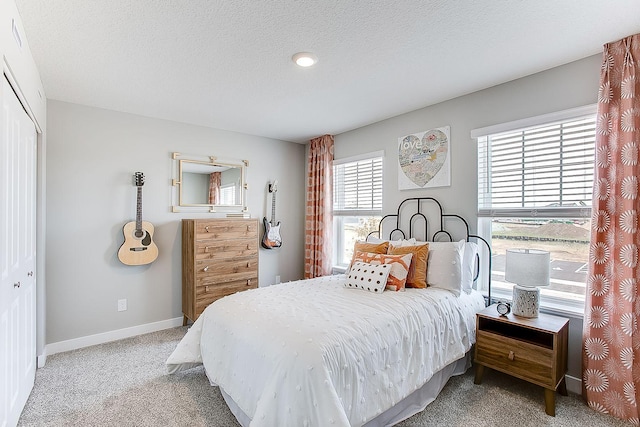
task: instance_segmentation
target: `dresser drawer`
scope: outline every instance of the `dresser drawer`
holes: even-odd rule
[[[257,221],[253,220],[249,221],[236,220],[232,221],[197,221],[195,226],[196,242],[210,242],[213,240],[219,240],[245,238],[255,238],[257,235]]]
[[[196,242],[195,253],[196,260],[223,260],[246,257],[256,257],[258,254],[258,243],[256,237],[252,238],[231,240],[203,239]]]
[[[196,274],[195,281],[197,286],[209,284],[222,283],[249,278],[257,275],[257,268],[258,266],[256,258],[247,258],[236,260],[230,260],[223,262],[211,260],[204,260],[196,261]]]
[[[216,300],[228,295],[245,290],[257,288],[257,276],[248,279],[210,285],[196,286],[195,312],[196,317],[200,315],[208,305]]]
[[[515,376],[549,388],[555,388],[553,372],[554,361],[553,349],[489,332],[480,329],[477,333],[476,346],[476,361],[486,366]]]

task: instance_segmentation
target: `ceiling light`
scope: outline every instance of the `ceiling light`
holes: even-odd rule
[[[303,67],[309,67],[314,65],[318,60],[317,56],[311,53],[307,52],[300,52],[293,55],[292,59],[298,66]]]

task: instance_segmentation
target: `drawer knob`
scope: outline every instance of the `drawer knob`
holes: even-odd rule
[[[205,246],[204,251],[207,252],[209,251],[209,246]]]
[[[512,351],[510,351],[508,356],[509,360],[513,361],[515,358],[515,353]]]
[[[209,226],[205,226],[204,228],[206,232],[209,232]]]
[[[247,262],[247,268],[250,268],[250,262]]]
[[[247,250],[251,249],[250,248],[250,246],[248,243],[247,245]]]
[[[209,266],[205,266],[203,269],[204,272],[207,272],[209,270]]]
[[[209,286],[205,286],[205,292],[207,292],[208,294],[209,290]]]
[[[251,279],[247,279],[247,284],[245,285],[250,286],[251,286]]]

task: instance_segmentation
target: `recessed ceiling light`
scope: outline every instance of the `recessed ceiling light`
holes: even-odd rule
[[[307,52],[300,52],[293,55],[292,59],[298,66],[303,67],[308,67],[312,66],[318,62],[318,58],[314,54]]]

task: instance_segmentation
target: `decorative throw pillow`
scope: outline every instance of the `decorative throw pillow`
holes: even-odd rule
[[[389,275],[387,280],[386,289],[397,291],[404,289],[413,254],[398,255],[394,255],[371,253],[358,251],[354,260],[376,265],[384,264],[388,264],[391,266]]]
[[[478,245],[474,242],[465,242],[464,247],[463,259],[462,264],[462,290],[467,294],[471,293],[475,276],[476,268],[476,256],[478,252]]]
[[[378,243],[369,243],[361,241],[357,241],[354,246],[353,254],[349,269],[347,271],[347,275],[349,271],[355,260],[357,252],[362,251],[360,252],[377,253],[386,254],[389,246],[389,242],[385,241]]]
[[[426,288],[427,286],[426,278],[427,274],[427,263],[429,247],[429,243],[423,243],[418,245],[404,246],[394,246],[393,244],[389,247],[388,254],[394,255],[412,253],[413,255],[406,282],[406,287],[411,288]]]
[[[460,295],[462,288],[462,270],[464,246],[466,241],[462,240],[458,242],[430,242],[428,254],[427,281],[429,286],[441,288],[449,290],[457,296]]]
[[[389,274],[391,270],[391,265],[387,264],[381,264],[375,265],[359,261],[355,261],[353,264],[345,282],[344,286],[348,288],[357,288],[366,290],[375,293],[382,293],[385,289]]]

